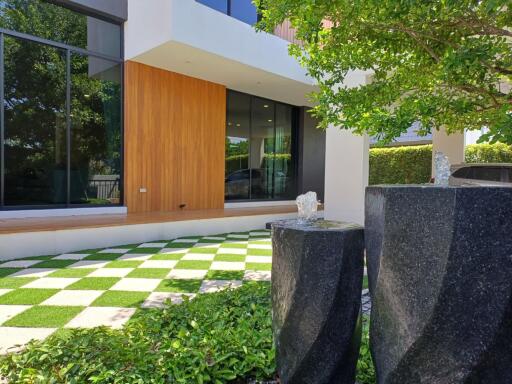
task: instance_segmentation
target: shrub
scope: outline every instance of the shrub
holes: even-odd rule
[[[372,359],[370,350],[369,335],[369,321],[370,321],[368,316],[363,316],[362,331],[362,338],[359,358],[357,366],[357,375],[356,379],[357,383],[362,384],[375,384],[376,382],[375,370]]]
[[[466,146],[465,151],[465,159],[467,163],[512,163],[512,147],[502,143],[498,143],[494,144],[478,144],[470,145]]]
[[[410,146],[383,148],[372,148],[370,151],[370,172],[369,185],[380,184],[417,184],[429,182],[431,175],[432,145],[419,145],[417,146]]]
[[[6,376],[9,382],[56,383],[227,383],[250,379],[263,380],[273,377],[275,370],[275,354],[272,343],[269,284],[248,283],[239,289],[213,294],[205,294],[179,305],[170,305],[162,309],[141,310],[122,330],[114,330],[104,327],[87,330],[75,330],[55,335],[43,342],[31,342],[22,353],[7,355],[0,360],[0,376]]]

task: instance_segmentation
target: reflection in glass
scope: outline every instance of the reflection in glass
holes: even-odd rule
[[[197,0],[198,2],[207,6],[211,8],[226,14],[228,13],[228,0]]]
[[[73,46],[116,57],[121,57],[121,29],[120,25],[107,22],[93,17],[78,13],[66,8],[41,0],[10,0],[8,1],[0,1],[0,27],[3,28],[36,36],[49,40],[60,42]]]
[[[72,204],[118,204],[120,200],[121,154],[121,64],[107,61],[101,59],[73,54],[71,58],[71,146],[70,199]]]
[[[250,167],[253,169],[251,187],[251,199],[271,199],[273,196],[273,158],[275,145],[274,126],[274,113],[275,103],[271,103],[267,100],[253,97],[252,102],[251,135],[250,148]]]
[[[293,110],[290,106],[282,104],[276,104],[276,128],[274,162],[274,198],[279,199],[287,199],[295,197],[294,185],[294,171],[292,159],[292,128]]]
[[[5,205],[41,205],[66,203],[67,195],[66,166],[67,162],[66,151],[66,60],[65,51],[51,47],[6,36],[4,53],[5,67],[4,77],[5,109]]]
[[[247,95],[228,92],[227,108],[226,147],[225,151],[226,155],[226,165],[225,170],[226,174],[225,185],[225,196],[227,200],[234,199],[250,199],[250,172],[248,164],[249,160],[250,117],[250,106],[251,98]]]
[[[251,25],[255,24],[258,20],[258,15],[256,7],[252,2],[252,0],[231,0],[231,16],[246,23]]]

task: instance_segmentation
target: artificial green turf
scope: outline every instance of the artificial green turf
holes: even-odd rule
[[[104,267],[107,268],[136,268],[141,265],[144,261],[136,260],[116,260],[109,263]]]
[[[79,278],[84,277],[91,273],[95,271],[95,269],[79,268],[71,268],[69,269],[61,269],[54,272],[53,272],[47,276],[49,277],[70,278]]]
[[[245,255],[227,254],[217,254],[214,258],[215,261],[235,262],[244,262],[246,257]]]
[[[136,307],[140,306],[149,295],[149,292],[139,292],[117,291],[107,291],[95,300],[92,304],[92,306],[119,307]]]
[[[40,289],[24,288],[20,288],[0,296],[0,304],[9,305],[34,305],[39,304],[55,294],[60,290],[56,289]]]
[[[168,279],[162,281],[159,285],[155,291],[160,292],[165,292],[186,293],[197,293],[202,283],[202,280],[195,280],[173,279]]]
[[[57,256],[58,255],[43,255],[41,256],[35,256],[22,258],[16,260],[49,260]]]
[[[128,244],[126,245],[122,245],[110,247],[110,249],[132,249],[137,247],[141,244]]]
[[[363,289],[368,289],[368,276],[364,276],[363,279]]]
[[[270,249],[258,249],[248,248],[247,253],[247,255],[254,256],[272,256],[272,250]]]
[[[170,269],[156,268],[140,268],[134,270],[127,275],[127,277],[132,278],[156,278],[161,279],[165,278],[170,271]]]
[[[171,254],[156,254],[152,256],[151,256],[149,260],[179,260],[186,254],[184,253],[175,253]]]
[[[3,289],[14,289],[19,288],[37,279],[35,278],[23,277],[19,277],[7,278],[3,277],[5,278],[0,278],[0,288]]]
[[[104,261],[115,260],[122,256],[122,254],[99,253],[98,253],[87,256],[87,257],[84,258],[84,260],[93,260]]]
[[[171,242],[167,244],[165,248],[189,248],[193,246],[195,244],[193,243],[175,243]]]
[[[73,253],[78,254],[93,254],[98,252],[104,249],[105,248],[99,248],[95,249],[89,249],[78,251],[73,252]]]
[[[217,253],[217,248],[213,247],[194,247],[190,249],[189,252],[194,253],[209,254],[213,254]]]
[[[223,242],[223,240],[207,239],[201,238],[198,243],[195,244],[219,244]]]
[[[248,244],[257,245],[270,245],[272,244],[271,240],[252,240],[248,242]]]
[[[0,268],[0,278],[2,278],[15,273],[21,270],[21,268]]]
[[[266,271],[271,271],[272,264],[270,263],[246,263],[246,270]]]
[[[82,311],[85,307],[59,306],[34,306],[12,318],[3,324],[3,326],[18,327],[28,327],[57,328],[65,325]]]
[[[74,283],[66,288],[66,290],[106,290],[110,288],[121,279],[117,277],[86,277]]]
[[[213,270],[209,270],[205,278],[207,280],[242,280],[244,275],[244,271],[227,271]]]
[[[162,248],[156,247],[152,248],[149,247],[145,248],[138,248],[132,249],[128,252],[126,253],[133,254],[147,254],[147,255],[151,254],[155,254],[159,252]]]
[[[211,261],[189,260],[181,260],[176,264],[175,269],[189,269],[204,270],[208,270],[211,264]]]
[[[40,262],[42,263],[35,264],[29,267],[30,268],[64,268],[72,264],[76,263],[76,260],[48,260],[44,261]]]
[[[220,249],[225,248],[238,248],[243,249],[247,248],[247,243],[228,242],[225,242],[220,245]]]

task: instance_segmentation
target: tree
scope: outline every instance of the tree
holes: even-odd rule
[[[291,55],[296,56],[319,85],[319,90],[311,96],[317,104],[313,113],[321,119],[320,126],[324,128],[332,124],[359,134],[367,133],[378,138],[383,143],[389,142],[404,132],[415,122],[421,122],[419,133],[423,135],[444,126],[448,133],[489,127],[484,140],[512,143],[512,2],[508,0],[254,0],[263,16],[257,28],[271,31],[285,20],[289,20],[303,44],[290,46]],[[371,83],[351,89],[340,86],[353,70],[373,71]]]

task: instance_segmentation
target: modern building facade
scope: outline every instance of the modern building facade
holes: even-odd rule
[[[273,34],[255,32],[252,26],[259,18],[251,0],[61,0],[14,0],[0,3],[0,95],[3,107],[0,112],[0,217],[30,217],[37,210],[38,216],[53,214],[147,212],[215,209],[233,206],[281,204],[292,200],[303,191],[315,189],[323,199],[325,159],[325,133],[315,129],[316,123],[309,113],[308,93],[314,90],[314,83],[288,53],[288,45],[294,32],[285,25]]]

